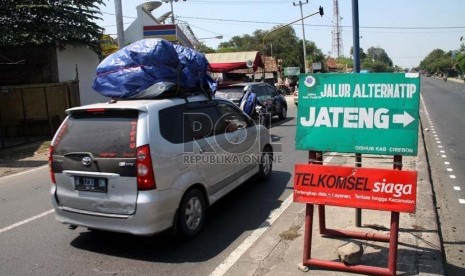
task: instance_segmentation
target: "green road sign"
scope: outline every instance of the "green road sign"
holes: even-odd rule
[[[413,156],[417,154],[419,113],[420,83],[419,73],[384,73],[362,74],[344,73],[346,74],[299,74],[299,90],[296,144],[296,150],[307,150],[376,154],[395,155],[409,155]]]

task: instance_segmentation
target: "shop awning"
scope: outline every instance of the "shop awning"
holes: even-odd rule
[[[220,53],[210,53],[205,55],[208,61],[210,66],[209,70],[212,72],[218,72],[222,73],[227,72],[234,70],[239,69],[253,68],[253,71],[256,71],[258,67],[264,68],[264,65],[261,56],[258,51],[251,51],[247,52],[242,52]]]

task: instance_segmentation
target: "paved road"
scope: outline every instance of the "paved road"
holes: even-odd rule
[[[295,115],[295,107],[290,102],[289,119],[282,121],[273,120],[274,126],[271,131],[275,143],[283,149],[279,154],[281,163],[275,164],[274,171],[271,179],[264,183],[247,182],[215,205],[210,211],[206,227],[199,237],[191,241],[181,242],[168,233],[153,237],[137,237],[128,235],[99,232],[91,232],[81,227],[73,231],[55,221],[51,208],[49,196],[49,177],[47,168],[42,168],[31,172],[0,178],[0,255],[0,275],[70,275],[74,274],[85,275],[107,274],[118,275],[186,275],[208,275],[226,259],[232,251],[266,220],[273,210],[279,208],[292,192],[292,179],[293,163],[306,160],[306,155],[302,152],[296,153],[294,149]]]
[[[449,275],[465,275],[465,269],[465,191],[465,87],[464,83],[444,82],[439,79],[423,78],[421,84],[422,100],[427,112],[422,120],[425,136],[436,197],[437,207],[441,225],[443,242],[447,260],[446,268]]]

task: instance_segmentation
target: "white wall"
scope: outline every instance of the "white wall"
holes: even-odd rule
[[[143,26],[161,25],[153,15],[148,11],[143,8],[144,4],[141,4],[136,7],[137,13],[137,18],[125,29],[124,33],[125,43],[126,45],[142,39],[144,38],[143,33]]]
[[[92,90],[92,86],[96,73],[96,68],[100,62],[97,55],[91,50],[85,47],[68,46],[63,50],[57,50],[58,73],[60,82],[68,81],[76,79],[76,69],[79,79],[80,101],[82,105],[99,102],[104,102],[109,100],[108,98],[104,97]]]

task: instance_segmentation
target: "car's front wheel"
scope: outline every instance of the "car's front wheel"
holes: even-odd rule
[[[205,198],[203,194],[200,190],[196,189],[192,189],[187,191],[183,198],[179,207],[178,226],[181,235],[186,238],[191,238],[197,235],[201,230],[204,224],[206,213],[206,202]]]
[[[260,162],[259,166],[258,179],[263,181],[269,179],[270,176],[272,171],[273,156],[273,152],[272,151],[269,147],[265,147],[261,155]]]

